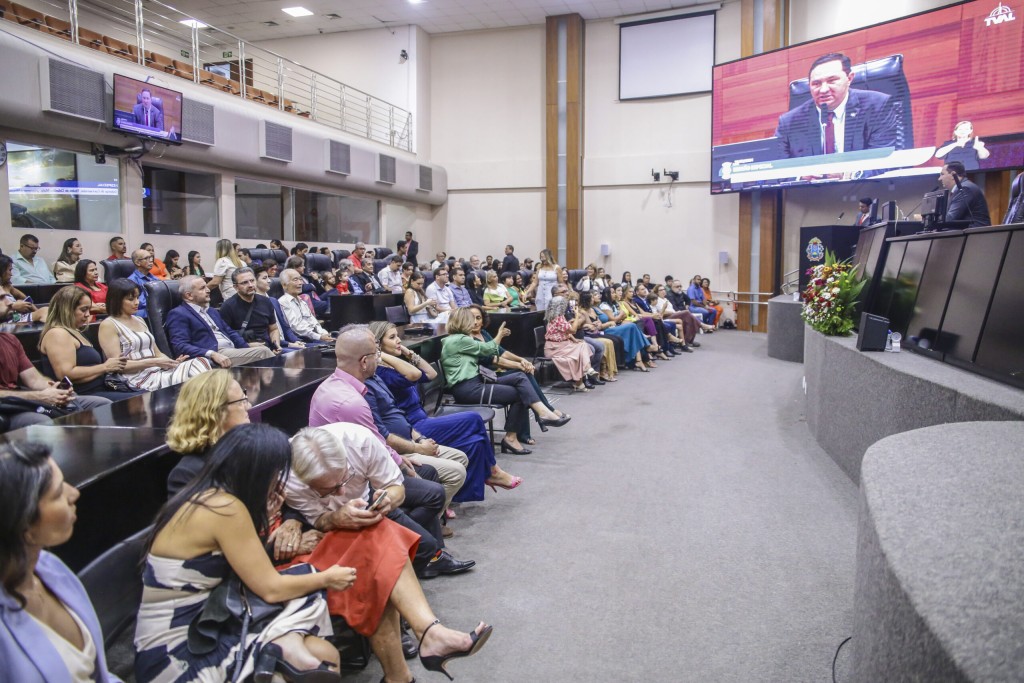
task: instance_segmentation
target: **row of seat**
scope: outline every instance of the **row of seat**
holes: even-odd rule
[[[0,18],[35,29],[68,41],[72,40],[71,25],[68,21],[51,16],[17,3],[0,0]],[[134,44],[78,26],[78,44],[136,63],[140,61],[138,48]],[[143,55],[145,66],[194,82],[196,73],[192,63],[171,58],[150,50],[145,50]],[[241,96],[240,82],[199,67],[198,74],[198,83],[237,96]],[[280,101],[275,93],[247,85],[245,99],[280,109]],[[284,97],[283,102],[284,111],[308,118],[311,113],[298,107],[294,101]]]

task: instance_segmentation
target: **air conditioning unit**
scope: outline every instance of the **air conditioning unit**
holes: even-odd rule
[[[293,159],[293,146],[292,142],[293,132],[292,128],[264,120],[260,120],[259,125],[259,151],[260,157],[290,163]]]
[[[325,145],[326,155],[326,171],[333,173],[344,175],[351,175],[351,145],[331,140],[327,140]]]
[[[377,181],[383,183],[394,185],[396,182],[396,158],[385,154],[378,154],[378,166]]]
[[[424,165],[419,165],[419,180],[417,190],[428,192],[433,191],[432,167]]]

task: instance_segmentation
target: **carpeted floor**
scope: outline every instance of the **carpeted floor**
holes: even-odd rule
[[[567,426],[539,435],[533,455],[498,457],[503,468],[526,479],[518,490],[489,493],[486,502],[459,506],[449,547],[457,557],[477,559],[478,567],[469,574],[424,582],[425,591],[438,616],[451,627],[470,629],[482,618],[496,627],[489,644],[474,658],[453,661],[451,669],[459,681],[645,681],[676,682],[829,681],[833,652],[851,629],[856,531],[856,488],[813,441],[802,420],[802,365],[767,358],[765,335],[724,331],[701,337],[703,348],[660,365],[650,373],[619,373],[620,381],[584,394],[552,398],[574,418]],[[375,662],[365,672],[345,678],[360,683],[381,679]],[[413,663],[412,671],[420,682],[443,679]]]
[[[530,456],[498,455],[503,468],[526,479],[519,489],[488,494],[486,502],[460,505],[449,548],[457,557],[477,559],[478,567],[468,574],[423,582],[425,591],[437,615],[449,626],[469,630],[482,618],[495,626],[493,638],[476,657],[451,662],[458,681],[507,682],[620,681],[693,682],[827,682],[836,646],[851,632],[856,530],[856,488],[811,438],[802,420],[802,365],[767,358],[765,335],[724,331],[701,337],[703,348],[660,365],[649,373],[623,372],[618,381],[585,394],[551,397],[574,418],[566,427],[535,434],[539,442]],[[377,683],[382,673],[375,660],[363,673],[345,675],[353,683]],[[419,683],[445,680],[410,663]]]

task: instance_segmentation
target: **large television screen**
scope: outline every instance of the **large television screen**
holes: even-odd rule
[[[945,161],[961,160],[968,170],[1006,169],[1024,166],[1024,0],[977,0],[715,66],[713,73],[711,193],[905,176],[936,175]]]
[[[178,144],[181,140],[182,128],[182,93],[121,75],[115,73],[113,93],[114,99],[113,126],[115,130],[140,137]]]

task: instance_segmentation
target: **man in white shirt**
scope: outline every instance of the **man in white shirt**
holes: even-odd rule
[[[387,267],[380,271],[377,275],[378,280],[384,287],[389,289],[394,294],[403,294],[403,281],[401,271],[403,260],[402,255],[396,254],[390,257]]]
[[[426,288],[426,298],[436,300],[436,307],[441,311],[451,311],[457,308],[453,293],[448,286],[448,271],[446,267],[442,266],[434,269],[434,281]]]
[[[296,269],[285,269],[281,275],[280,280],[285,293],[279,300],[283,312],[289,325],[297,336],[304,340],[315,342],[327,342],[332,340],[330,333],[321,326],[307,302],[299,298],[304,280],[302,276]]]
[[[20,238],[18,253],[13,260],[12,284],[17,285],[54,284],[55,278],[53,274],[43,258],[37,255],[40,247],[38,240],[34,235],[26,234]]]
[[[273,357],[274,353],[264,345],[250,347],[239,333],[229,328],[216,310],[209,307],[210,291],[203,277],[188,275],[181,279],[179,285],[182,303],[168,314],[164,325],[173,354],[208,358],[223,368]]]

